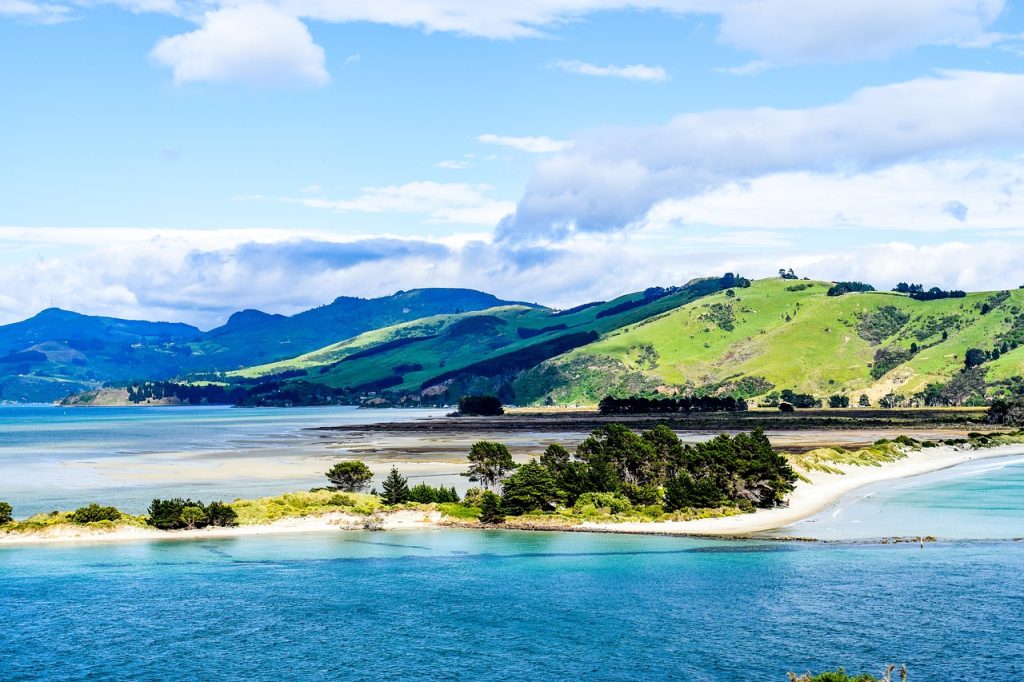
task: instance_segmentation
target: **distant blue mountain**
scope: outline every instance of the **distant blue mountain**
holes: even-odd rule
[[[378,298],[339,297],[331,303],[287,317],[249,309],[234,313],[223,326],[205,332],[183,323],[137,321],[84,315],[56,308],[47,309],[26,320],[0,327],[0,401],[53,401],[70,393],[95,388],[106,382],[118,382],[136,379],[166,379],[190,372],[233,369],[288,358],[370,330],[431,315],[479,310],[511,303],[472,289],[429,288],[404,291]]]

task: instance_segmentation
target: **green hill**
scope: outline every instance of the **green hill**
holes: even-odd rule
[[[966,395],[961,400],[977,399],[979,381],[987,384],[990,392],[1024,373],[1024,348],[1013,349],[1024,332],[1024,291],[970,293],[963,297],[924,301],[889,292],[850,293],[839,296],[826,295],[832,283],[771,279],[754,282],[750,288],[717,293],[644,322],[625,327],[530,370],[517,381],[518,395],[523,401],[594,402],[608,392],[604,389],[629,376],[632,384],[644,383],[646,391],[728,393],[749,398],[784,389],[825,397],[841,393],[855,400],[865,393],[873,404],[890,393],[911,397],[942,386]],[[964,374],[965,354],[973,347],[991,355],[978,369]]]
[[[186,324],[136,321],[84,315],[52,308],[21,322],[0,326],[0,401],[51,401],[73,393],[95,389],[108,382],[117,383],[140,379],[163,380],[198,372],[224,371],[292,357],[364,332],[437,314],[476,310],[508,304],[492,295],[474,290],[449,288],[400,291],[392,295],[373,299],[341,297],[331,303],[291,316],[273,315],[254,310],[235,312],[224,326],[205,332]]]
[[[511,402],[518,399],[513,384],[520,374],[544,361],[594,341],[620,327],[659,315],[723,288],[720,278],[708,278],[670,289],[657,288],[562,311],[516,305],[500,306],[476,312],[433,316],[408,323],[375,330],[291,359],[231,372],[225,378],[229,380],[271,381],[280,378],[293,382],[310,382],[355,393],[389,392],[437,402],[452,402],[466,392],[492,392]]]

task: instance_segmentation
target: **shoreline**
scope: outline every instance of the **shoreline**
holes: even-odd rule
[[[789,497],[787,506],[760,510],[751,514],[684,521],[603,523],[585,522],[581,524],[588,529],[603,532],[659,534],[711,537],[750,537],[763,532],[780,529],[826,510],[848,493],[867,485],[880,482],[900,480],[951,468],[972,461],[1024,454],[1024,445],[1014,444],[980,449],[942,446],[909,452],[905,458],[877,466],[831,465],[845,473],[802,472],[812,483],[799,482]]]
[[[736,539],[757,537],[759,533],[780,529],[826,510],[845,495],[861,487],[878,482],[901,480],[950,468],[972,461],[1024,454],[1024,444],[1011,444],[979,449],[946,445],[909,452],[905,458],[877,466],[829,465],[844,472],[840,474],[815,471],[802,473],[810,482],[799,481],[785,507],[758,510],[753,513],[686,521],[612,522],[585,521],[574,525],[518,524],[514,521],[504,528],[511,530],[525,530],[685,536]],[[135,526],[121,526],[110,529],[62,525],[35,532],[0,534],[0,547],[39,544],[127,541],[138,540],[198,540],[263,535],[366,529],[383,530],[459,528],[503,529],[502,525],[488,526],[467,523],[441,515],[441,511],[402,509],[368,516],[339,512],[281,519],[272,523],[171,531]],[[781,540],[798,538],[767,538]]]

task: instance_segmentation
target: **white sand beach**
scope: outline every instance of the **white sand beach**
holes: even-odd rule
[[[844,474],[834,474],[822,472],[801,472],[811,483],[799,482],[789,498],[788,506],[741,515],[690,521],[666,522],[584,523],[582,527],[588,530],[624,533],[658,533],[705,536],[743,536],[781,528],[825,510],[845,494],[865,485],[881,481],[901,479],[937,471],[975,460],[999,457],[1024,453],[1024,446],[1019,444],[979,449],[945,446],[910,452],[905,459],[877,466],[834,466]]]
[[[103,542],[141,540],[193,540],[276,534],[283,534],[365,529],[368,517],[338,512],[331,512],[326,514],[287,518],[268,524],[167,531],[133,526],[121,526],[109,530],[98,528],[65,524],[30,533],[9,533],[0,535],[0,546],[9,545],[91,542]],[[380,530],[392,530],[437,527],[441,521],[441,514],[436,511],[399,510],[373,516],[377,525],[373,528]]]

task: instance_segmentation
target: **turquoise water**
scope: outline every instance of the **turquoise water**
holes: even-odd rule
[[[862,539],[901,536],[933,536],[945,539],[1024,539],[1024,455],[1016,455],[970,462],[930,474],[894,481],[882,482],[857,489],[820,514],[777,531],[776,535],[793,535],[829,540]]]
[[[1024,676],[1024,542],[881,546],[699,541],[676,538],[603,536],[590,534],[448,531],[378,533],[345,532],[192,542],[174,541],[0,549],[0,601],[4,606],[0,643],[0,667],[6,680],[331,679],[389,680],[418,679],[785,680],[785,672],[838,666],[876,671],[886,662],[907,662],[912,682],[939,680],[1016,680]]]
[[[287,484],[242,476],[216,481],[165,482],[141,479],[128,482],[115,471],[94,465],[160,460],[183,469],[190,464],[181,454],[227,461],[234,457],[263,457],[280,460],[290,453],[329,454],[325,441],[305,429],[323,426],[388,422],[443,416],[444,410],[361,409],[350,407],[240,409],[221,406],[157,408],[60,408],[49,406],[0,406],[0,499],[13,503],[18,517],[100,501],[137,514],[145,509],[153,497],[171,495],[224,499],[272,494],[323,483],[321,476]]]

